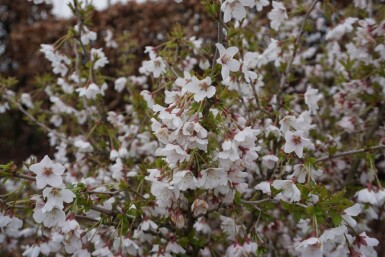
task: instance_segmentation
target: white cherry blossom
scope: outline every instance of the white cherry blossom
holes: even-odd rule
[[[268,18],[272,21],[270,22],[271,28],[273,28],[275,30],[279,30],[279,28],[284,21],[289,18],[288,17],[286,11],[286,9],[283,4],[282,2],[273,1],[272,4],[273,8],[268,14]]]
[[[117,240],[113,242],[115,243],[115,242],[120,245],[122,242],[123,254],[126,254],[136,256],[140,251],[140,247],[133,241],[129,238],[127,237],[121,241]]]
[[[279,190],[282,190],[275,198],[279,200],[282,200],[290,202],[296,202],[300,201],[301,197],[301,194],[299,190],[295,184],[292,180],[273,180],[275,181],[270,185]]]
[[[63,185],[60,185],[56,187],[46,187],[43,191],[43,197],[47,199],[47,201],[44,208],[46,211],[49,211],[56,207],[60,209],[63,209],[63,202],[67,203],[71,203],[75,197],[75,195],[72,191],[68,189]]]
[[[310,87],[308,87],[307,91],[306,91],[304,96],[305,98],[305,103],[308,105],[310,112],[315,113],[316,113],[319,108],[318,103],[319,100],[322,99],[322,95],[321,94],[317,94],[319,90],[318,89],[314,89]]]
[[[156,155],[159,156],[165,156],[168,163],[174,165],[179,162],[182,162],[189,158],[189,156],[186,152],[186,151],[182,149],[179,145],[169,144],[168,144],[163,148],[158,148],[155,152]]]
[[[199,199],[195,199],[192,205],[191,206],[191,211],[193,212],[194,216],[199,216],[201,214],[206,214],[207,211],[209,207],[208,203],[204,200]]]
[[[23,104],[28,108],[32,108],[34,107],[31,96],[29,93],[22,93],[20,99],[22,104]]]
[[[221,73],[223,81],[224,80],[225,80],[229,77],[230,71],[235,72],[239,70],[240,68],[240,63],[238,60],[234,59],[234,55],[238,53],[239,49],[236,47],[230,47],[226,49],[225,49],[223,45],[219,43],[216,43],[216,46],[219,52],[219,57],[216,61],[217,63],[222,65]]]
[[[166,250],[166,251],[171,253],[178,254],[182,254],[182,255],[186,253],[186,250],[177,243],[174,241],[170,241],[167,243]]]
[[[36,180],[37,188],[41,189],[48,185],[55,187],[56,187],[62,184],[62,176],[66,168],[59,163],[54,163],[47,155],[38,163],[34,164],[29,167],[30,170],[36,174]]]
[[[80,34],[80,38],[81,42],[85,45],[88,45],[91,41],[95,41],[97,37],[97,35],[95,32],[91,31],[83,24],[81,27],[82,31],[80,33],[79,30],[79,25],[75,25],[74,28],[74,30]]]
[[[206,98],[210,98],[213,97],[216,91],[215,87],[211,85],[212,81],[210,77],[207,77],[201,80],[194,76],[191,80],[185,87],[187,91],[194,94],[194,101],[199,102]]]
[[[81,152],[85,153],[92,152],[93,150],[93,148],[91,144],[83,139],[79,137],[74,140],[74,146]]]
[[[295,245],[295,250],[299,253],[301,257],[321,257],[323,256],[322,252],[322,245],[319,238],[313,237],[309,237],[311,238],[306,239],[301,242],[300,242]]]
[[[46,59],[50,61],[53,68],[53,73],[58,74],[62,75],[60,76],[64,76],[68,73],[68,67],[66,66],[71,64],[71,60],[66,56],[63,55],[59,53],[54,49],[53,45],[42,44],[41,46],[41,50],[40,51],[44,53]]]
[[[60,227],[64,225],[66,217],[64,211],[57,207],[53,207],[50,211],[44,210],[44,206],[36,206],[34,210],[33,216],[34,220],[38,223],[43,223],[45,227],[49,228],[54,226],[58,226]]]
[[[150,60],[142,62],[142,66],[140,70],[138,70],[142,73],[146,74],[150,74],[151,73],[154,77],[155,78],[159,78],[161,74],[165,73],[166,71],[166,65],[162,57],[156,55],[154,52],[152,55],[150,51]]]
[[[385,190],[382,189],[377,191],[377,192],[372,189],[365,188],[357,192],[355,195],[358,199],[359,202],[365,203],[369,203],[374,205],[379,206],[384,203],[385,197]]]
[[[90,83],[88,86],[79,88],[76,89],[76,92],[78,92],[80,97],[84,97],[88,99],[96,99],[97,95],[102,93],[99,87],[99,86],[94,83]]]
[[[3,213],[0,213],[0,228],[2,228],[6,226],[10,223],[12,219],[7,215],[3,215]]]
[[[23,252],[22,256],[31,257],[38,257],[40,253],[40,249],[41,250],[39,245],[31,245],[33,246],[28,246],[26,250]],[[40,0],[34,0],[36,4],[37,3],[41,3],[42,2],[37,2]]]
[[[349,225],[349,226],[354,228],[357,224],[357,223],[352,217],[358,216],[361,212],[362,210],[360,204],[357,203],[352,206],[344,210],[344,213],[346,214],[341,215],[342,219],[342,225]]]
[[[233,218],[227,217],[222,215],[220,216],[221,224],[221,228],[226,234],[228,239],[233,240],[235,239],[237,235],[242,235],[244,232],[245,227],[242,225],[237,225]]]
[[[114,89],[118,92],[122,92],[126,85],[127,81],[128,80],[124,77],[121,77],[116,80],[115,79],[114,85]]]
[[[92,48],[90,53],[91,59],[91,60],[93,63],[93,68],[96,70],[100,68],[103,68],[105,65],[109,63],[109,62],[102,49],[103,48],[96,49]]]
[[[182,191],[186,191],[188,189],[195,189],[197,186],[197,180],[194,176],[192,172],[188,170],[184,170],[182,171],[178,171],[173,174],[173,180],[169,183]]]
[[[200,171],[202,176],[198,179],[199,186],[206,189],[213,189],[221,185],[226,186],[228,182],[228,174],[221,168],[210,168],[208,169]]]
[[[267,181],[262,181],[264,182],[261,182],[255,186],[255,189],[260,190],[264,193],[270,195],[271,195],[271,182]]]
[[[349,18],[345,19],[344,19],[342,23],[337,25],[333,29],[329,30],[327,34],[326,35],[326,39],[329,40],[340,40],[345,34],[350,32],[354,30],[353,25],[357,20],[358,22],[358,18],[347,17]]]
[[[146,217],[140,225],[140,227],[142,231],[146,231],[150,230],[155,231],[158,229],[158,225],[154,222],[151,220],[147,218]]]
[[[256,72],[255,72],[250,69],[254,69],[256,67],[258,58],[259,58],[259,54],[257,53],[251,52],[247,52],[244,56],[241,66],[242,73],[244,74],[245,81],[248,83],[250,83],[255,80],[256,80],[258,76]]]
[[[270,5],[270,1],[268,0],[256,0],[255,3],[257,11],[261,11],[263,8],[264,7]]]
[[[279,159],[276,155],[268,154],[270,155],[266,155],[262,157],[262,165],[268,168],[269,169],[273,169],[278,161]]]
[[[287,177],[289,179],[294,179],[294,178],[300,183],[305,183],[306,181],[306,177],[309,176],[312,181],[315,181],[315,179],[322,175],[323,172],[321,170],[317,170],[313,167],[304,166],[303,164],[295,164],[293,170],[294,168],[294,173]]]
[[[311,141],[303,136],[304,132],[300,130],[295,132],[289,131],[288,130],[285,134],[285,138],[286,142],[284,148],[284,152],[287,153],[295,152],[298,157],[301,158],[303,157],[303,149],[305,148],[309,148],[311,144]]]
[[[233,16],[236,20],[242,20],[246,15],[246,11],[245,6],[253,7],[254,5],[254,0],[225,0],[222,4],[221,6],[221,10],[224,14],[224,22],[226,23],[230,21]]]
[[[211,229],[209,225],[208,225],[206,220],[205,217],[202,216],[197,219],[193,226],[196,231],[205,234],[209,234],[211,233]]]

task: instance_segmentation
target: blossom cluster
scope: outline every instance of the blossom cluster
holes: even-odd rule
[[[68,35],[55,44],[42,44],[41,51],[52,67],[53,78],[35,91],[46,97],[42,100],[32,94],[4,89],[4,111],[12,107],[21,111],[34,123],[45,131],[54,153],[38,161],[32,155],[20,169],[11,164],[0,165],[0,178],[4,180],[6,194],[0,204],[0,244],[8,244],[7,250],[22,249],[22,256],[47,256],[51,254],[85,257],[92,256],[283,256],[376,256],[379,245],[372,222],[384,220],[385,192],[379,170],[384,169],[385,130],[384,123],[385,76],[383,69],[385,62],[385,23],[369,1],[356,1],[341,11],[328,12],[333,6],[327,1],[294,1],[242,0],[202,1],[203,6],[218,25],[218,39],[191,36],[177,26],[167,35],[158,35],[166,41],[157,46],[148,46],[142,51],[147,56],[138,69],[130,73],[132,62],[116,72],[115,77],[104,75],[104,68],[111,62],[105,53],[106,47],[122,55],[126,54],[114,32],[107,28],[104,48],[96,48],[98,36],[88,22],[88,8],[79,0],[74,0],[71,5],[78,23],[69,29]],[[169,3],[176,5],[184,2],[176,0]],[[336,18],[336,14],[353,16]]]

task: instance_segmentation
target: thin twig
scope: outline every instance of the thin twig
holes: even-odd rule
[[[219,15],[217,31],[217,41],[216,43],[222,44],[224,39],[223,26],[223,16],[221,12],[221,10],[219,14]],[[219,51],[217,47],[216,47],[213,60],[212,63],[213,68],[214,68],[216,61],[219,57]]]
[[[251,204],[256,205],[254,204],[259,204],[263,202],[270,201],[277,201],[271,198],[266,198],[264,199],[263,199],[255,201],[245,200],[241,200],[242,203]]]
[[[257,106],[257,110],[258,110],[268,115],[268,116],[272,116],[272,113],[271,113],[262,107],[259,100],[259,97],[254,85],[251,85],[252,90],[253,92],[254,98],[256,102]]]
[[[298,50],[301,46],[301,39],[303,34],[307,19],[308,19],[310,14],[315,7],[318,1],[321,1],[319,0],[314,0],[311,5],[309,9],[307,11],[303,21],[299,32],[295,41],[293,52],[293,53],[286,67],[286,69],[280,80],[279,89],[277,96],[277,103],[278,109],[277,107],[278,114],[277,116],[279,120],[279,115],[281,107],[281,98],[283,93],[284,87],[291,70],[292,65]]]
[[[19,111],[20,111],[25,115],[35,124],[42,128],[45,132],[54,134],[56,136],[60,138],[65,142],[68,142],[68,138],[64,137],[63,135],[52,129],[43,123],[39,121],[32,115],[26,110],[23,108],[21,104],[11,97],[4,94],[3,97],[16,106]]]
[[[10,102],[15,105],[18,109],[19,110],[25,115],[32,121],[37,125],[39,126],[47,132],[49,132],[53,133],[56,131],[54,131],[43,123],[35,119],[35,117],[34,117],[23,108],[20,103],[19,103],[11,97],[5,94],[4,97],[5,98]]]
[[[7,174],[8,174],[10,175],[6,177],[16,177],[29,180],[34,181],[36,181],[36,178],[32,176],[27,175],[16,172],[2,171],[0,172]],[[0,176],[1,178],[1,174]]]
[[[222,44],[224,39],[223,27],[223,16],[221,11],[219,11],[218,23],[217,32],[217,41],[216,43]],[[215,102],[215,101],[212,97],[205,102],[205,105],[202,112],[203,116],[207,116],[211,107]],[[215,47],[215,51],[214,56],[212,62],[212,68],[210,78],[214,74],[216,63],[216,61],[219,57],[219,51],[217,47]],[[219,2],[222,3],[222,1]]]
[[[106,191],[108,192],[98,191],[93,191],[91,190],[86,192],[89,194],[100,194],[111,195],[115,195],[121,192],[122,191],[108,191],[110,192]]]
[[[75,215],[75,218],[80,219],[82,219],[94,222],[99,222],[100,220],[90,217],[82,215]]]
[[[316,160],[316,162],[320,162],[336,158],[352,155],[361,153],[374,151],[378,150],[385,149],[385,145],[377,145],[379,146],[368,147],[370,148],[365,148],[349,151],[337,153],[336,154],[322,157]]]
[[[109,210],[103,207],[97,206],[91,206],[90,209],[104,213],[108,215],[115,215],[115,213],[111,210]]]
[[[92,194],[100,194],[111,195],[111,196],[119,194],[119,193],[124,191],[127,190],[133,193],[139,197],[140,198],[144,200],[146,200],[146,198],[136,191],[130,187],[126,187],[126,188],[120,190],[112,191],[99,191],[91,190],[87,191],[87,193]]]
[[[270,201],[277,203],[281,202],[282,201],[272,198],[266,198],[261,200],[255,201],[241,200],[242,203],[244,203],[252,205],[258,209],[259,211],[260,209],[261,208],[257,208],[256,205],[259,205],[261,202]],[[297,202],[293,202],[293,204],[297,205],[304,208],[308,208],[309,206]]]
[[[10,175],[21,178],[26,179],[33,181],[36,181],[36,178],[32,176],[27,175],[18,173],[9,173]]]
[[[31,207],[27,205],[18,205],[8,204],[7,202],[0,199],[0,207],[1,205],[3,206],[7,209],[26,209]]]
[[[86,62],[88,62],[91,58],[88,54],[88,53],[81,39],[81,35],[83,28],[83,21],[80,13],[79,10],[78,2],[76,1],[74,1],[75,14],[77,19],[78,33],[77,41],[78,41],[81,48],[83,52],[83,57],[84,57]]]

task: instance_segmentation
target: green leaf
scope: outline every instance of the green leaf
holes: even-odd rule
[[[341,223],[342,219],[341,215],[340,215],[337,213],[332,213],[331,216],[332,221],[334,226],[339,226]]]
[[[5,177],[1,182],[3,185],[8,181],[9,177]]]

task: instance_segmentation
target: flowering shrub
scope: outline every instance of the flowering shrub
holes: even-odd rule
[[[115,77],[104,75],[103,69],[110,63],[103,48],[119,48],[112,31],[106,30],[104,47],[95,49],[94,43],[98,36],[92,29],[89,13],[92,7],[79,0],[74,0],[70,5],[77,22],[56,44],[41,44],[41,51],[52,66],[52,75],[38,78],[36,88],[32,93],[13,91],[14,78],[1,78],[1,112],[15,107],[46,132],[55,154],[39,159],[32,156],[19,167],[11,162],[0,166],[0,174],[4,192],[0,199],[0,242],[6,252],[21,250],[23,256],[221,256],[377,256],[376,247],[380,242],[370,235],[372,221],[384,221],[385,193],[379,171],[385,168],[384,154],[385,84],[384,6],[377,1],[355,1],[339,11],[330,1],[205,0],[201,3],[218,28],[217,41],[196,37],[187,37],[183,28],[176,24],[167,35],[158,35],[165,40],[158,46],[148,46],[143,50],[148,56],[137,72],[124,65]],[[117,104],[113,100],[119,96],[123,101]],[[128,52],[122,51],[122,58],[127,58]],[[33,0],[37,4],[51,1]],[[171,4],[184,4],[179,0]]]

